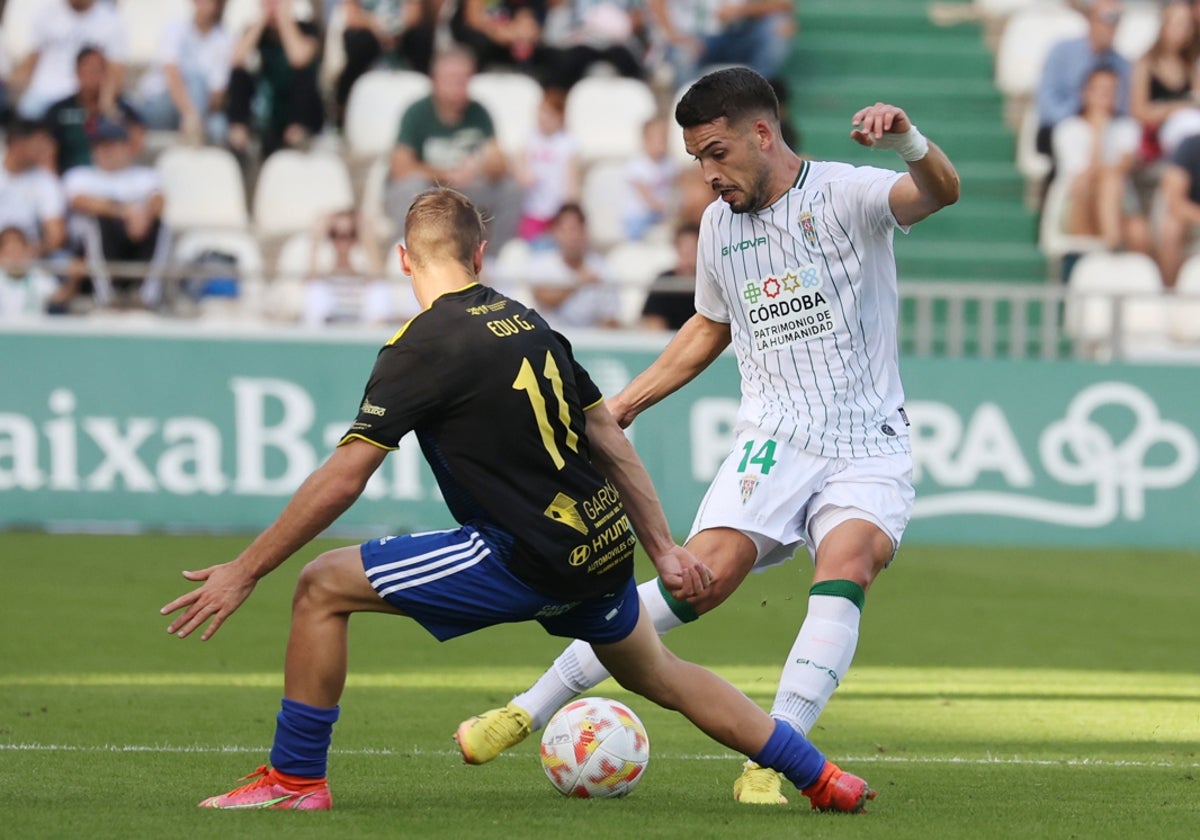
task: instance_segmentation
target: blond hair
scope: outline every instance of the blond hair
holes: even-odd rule
[[[420,193],[413,201],[406,215],[405,230],[405,245],[410,261],[418,268],[441,262],[457,262],[474,271],[474,254],[485,238],[485,224],[481,213],[467,197],[456,190],[443,187],[435,187]]]

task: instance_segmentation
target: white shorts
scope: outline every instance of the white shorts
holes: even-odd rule
[[[913,510],[912,459],[908,453],[852,458],[832,458],[815,455],[791,444],[773,440],[757,429],[742,430],[730,455],[725,459],[699,507],[689,538],[704,530],[720,527],[731,528],[746,534],[758,547],[757,571],[786,561],[805,543],[814,561],[821,539],[840,523],[854,518],[870,521],[891,537],[894,549],[898,546]]]

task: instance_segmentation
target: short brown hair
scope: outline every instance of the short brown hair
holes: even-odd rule
[[[458,262],[473,270],[473,255],[485,238],[485,223],[480,211],[466,196],[456,190],[443,187],[435,187],[420,193],[413,201],[406,215],[405,230],[405,245],[411,261],[419,267],[438,262],[449,261]]]

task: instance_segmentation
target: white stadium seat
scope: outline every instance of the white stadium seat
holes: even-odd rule
[[[1050,156],[1038,151],[1036,147],[1036,140],[1038,129],[1038,117],[1036,105],[1031,101],[1022,114],[1017,133],[1016,154],[1016,166],[1021,175],[1028,181],[1040,183],[1051,172],[1052,162]]]
[[[674,267],[676,257],[674,248],[671,244],[636,242],[624,242],[614,246],[607,255],[608,264],[614,279],[618,283],[621,302],[621,323],[626,326],[636,326],[650,286],[658,276]]]
[[[9,60],[14,65],[22,59],[31,49],[33,22],[39,8],[45,0],[6,0],[0,20],[0,44]]]
[[[372,225],[379,239],[386,239],[393,234],[394,225],[385,210],[385,199],[390,167],[389,156],[383,155],[372,162],[364,176],[361,205],[362,215],[368,224]]]
[[[1163,292],[1162,280],[1156,263],[1145,254],[1097,252],[1083,255],[1070,275],[1064,322],[1065,331],[1087,354],[1105,358],[1111,356],[1114,342],[1126,353],[1146,347],[1160,347],[1165,344],[1169,331],[1169,303]]]
[[[1175,288],[1176,298],[1171,304],[1171,336],[1176,342],[1195,344],[1200,344],[1200,255],[1194,255],[1185,262],[1177,279]]]
[[[119,0],[117,6],[124,22],[129,48],[129,64],[144,67],[152,63],[156,56],[165,25],[175,19],[192,17],[194,9],[191,0]]]
[[[185,232],[175,240],[173,251],[173,264],[178,269],[183,270],[205,251],[216,251],[236,257],[238,267],[239,295],[233,306],[228,306],[230,301],[219,299],[202,299],[201,304],[208,309],[232,309],[232,314],[244,318],[256,317],[261,314],[264,296],[264,264],[260,247],[252,235],[243,231],[199,229]]]
[[[1127,2],[1124,6],[1121,19],[1116,32],[1114,46],[1116,51],[1131,61],[1135,61],[1147,51],[1157,38],[1160,26],[1161,9],[1158,2]]]
[[[995,67],[995,83],[1000,92],[1010,97],[1031,95],[1036,89],[1043,64],[1052,47],[1061,40],[1085,35],[1087,23],[1083,16],[1074,10],[1060,6],[1033,5],[1016,11],[1007,21],[998,46]]]
[[[542,97],[542,87],[529,76],[515,73],[479,73],[469,81],[469,95],[485,107],[493,120],[499,145],[507,155],[514,155],[523,151],[529,138],[536,128],[538,107]]]
[[[583,179],[581,201],[587,220],[587,228],[592,243],[596,248],[605,249],[625,239],[621,212],[627,190],[624,161],[602,161],[589,167]]]
[[[569,92],[566,108],[566,125],[579,144],[581,158],[586,162],[611,158],[627,158],[638,154],[643,150],[642,129],[645,122],[657,113],[654,95],[646,84],[638,80],[625,78],[586,77],[577,83]]]
[[[232,153],[224,149],[213,147],[196,148],[180,146],[166,149],[157,159],[156,167],[162,179],[165,201],[165,217],[168,224],[177,229],[196,228],[245,228],[248,223],[247,205],[241,171]]]
[[[1069,187],[1063,179],[1055,179],[1048,188],[1042,210],[1039,229],[1039,248],[1046,255],[1053,258],[1059,258],[1074,253],[1097,251],[1106,248],[1103,240],[1098,237],[1075,235],[1064,232]]]
[[[349,153],[358,158],[370,158],[389,152],[395,144],[402,114],[411,104],[429,94],[430,80],[426,75],[412,71],[396,71],[374,70],[366,73],[355,82],[348,100],[344,130]]]
[[[516,238],[507,242],[499,250],[494,261],[484,271],[491,274],[488,283],[500,291],[532,307],[533,303],[527,280],[528,267],[532,258],[532,249],[529,243],[522,239]]]
[[[326,152],[304,152],[283,149],[267,158],[260,172],[253,200],[253,219],[258,235],[275,236],[308,231],[321,215],[356,206],[349,174],[343,160],[337,155]]]

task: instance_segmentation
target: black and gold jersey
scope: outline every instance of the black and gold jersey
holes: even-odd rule
[[[591,464],[583,411],[603,399],[596,385],[574,358],[569,343],[534,311],[484,285],[475,284],[442,296],[405,326],[380,351],[355,422],[343,440],[357,438],[393,450],[405,434],[414,430],[455,520],[480,529],[501,552],[511,571],[534,589],[563,600],[578,600],[612,592],[632,574],[634,537],[616,491]]]

